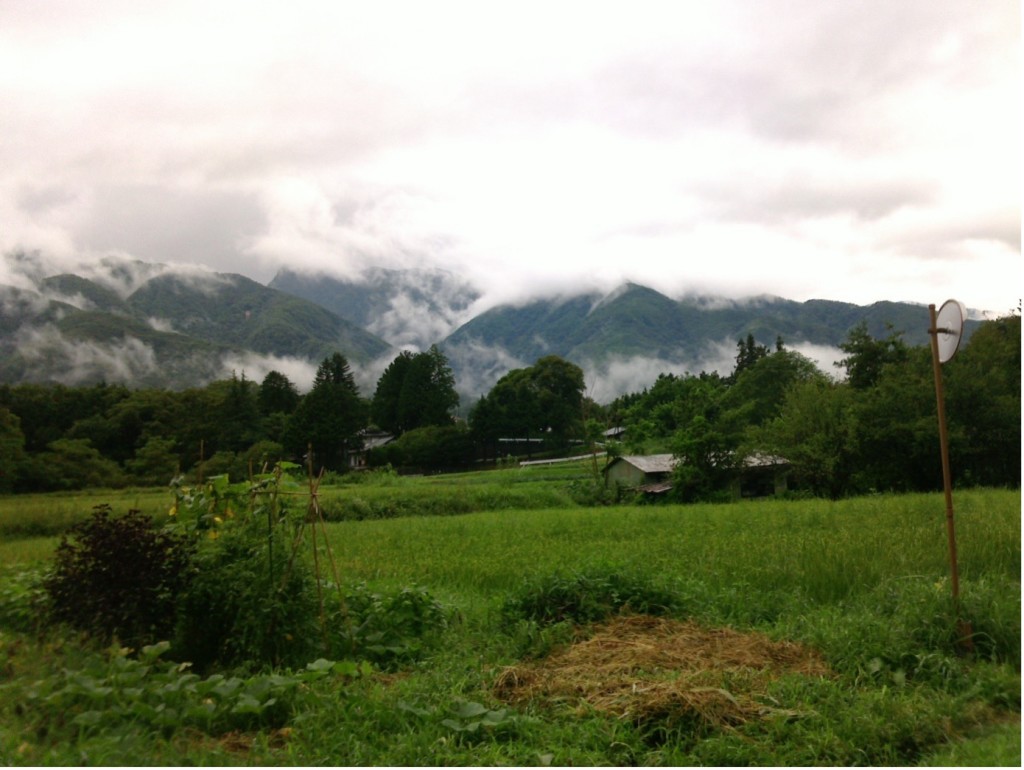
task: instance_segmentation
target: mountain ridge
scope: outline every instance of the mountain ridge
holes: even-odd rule
[[[143,386],[188,387],[240,368],[252,374],[292,365],[310,376],[318,361],[337,350],[351,361],[365,395],[372,395],[376,378],[400,348],[439,346],[449,359],[460,393],[469,398],[483,394],[508,370],[532,364],[543,355],[557,355],[581,366],[588,376],[614,382],[613,389],[641,389],[661,371],[721,370],[731,364],[737,341],[751,333],[760,344],[773,345],[779,336],[793,350],[815,350],[823,370],[842,355],[838,348],[853,327],[863,322],[875,338],[900,330],[909,345],[928,343],[926,307],[888,300],[865,305],[822,299],[796,301],[767,295],[743,299],[692,295],[674,298],[641,284],[626,282],[609,292],[587,291],[500,305],[468,317],[481,293],[463,279],[445,271],[372,269],[354,279],[280,271],[270,283],[293,290],[261,284],[245,276],[108,258],[88,266],[88,277],[67,272],[48,275],[21,257],[35,271],[18,273],[33,289],[0,285],[0,380],[79,382],[106,378]],[[358,317],[350,318],[328,309],[323,302]],[[369,331],[367,325],[392,334],[384,338]],[[968,336],[979,323],[971,319],[965,327]]]
[[[286,364],[313,371],[317,362],[339,350],[355,363],[369,363],[391,352],[390,344],[311,302],[265,286],[242,275],[158,270],[148,264],[132,276],[140,281],[122,281],[133,266],[117,263],[108,278],[130,288],[124,297],[104,282],[69,273],[33,277],[34,290],[0,284],[0,382],[58,382],[76,384],[108,380],[139,386],[185,388],[218,378],[248,364],[259,370]]]

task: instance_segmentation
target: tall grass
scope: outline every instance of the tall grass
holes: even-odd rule
[[[949,573],[942,495],[917,494],[869,497],[840,501],[759,501],[720,505],[650,506],[492,511],[444,519],[405,518],[400,521],[349,521],[329,525],[335,555],[349,572],[362,579],[408,581],[442,585],[486,593],[508,590],[530,576],[557,570],[579,570],[599,564],[625,565],[685,582],[697,581],[714,587],[743,586],[759,592],[798,595],[810,603],[833,602],[896,578],[919,575],[936,582]],[[961,576],[967,580],[993,575],[1020,579],[1020,492],[1000,490],[970,490],[958,494],[957,533]]]
[[[165,515],[173,499],[168,490],[161,488],[145,488],[141,489],[92,489],[73,492],[61,492],[0,496],[0,538],[18,538],[52,536],[65,532],[73,525],[88,518],[95,506],[108,503],[116,511],[125,511],[132,508],[151,516]]]

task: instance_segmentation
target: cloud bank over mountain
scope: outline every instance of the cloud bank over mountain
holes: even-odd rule
[[[1020,6],[1015,0],[969,3],[958,0],[779,0],[700,3],[642,0],[630,4],[521,2],[507,8],[470,2],[288,3],[198,2],[146,4],[104,0],[90,3],[6,3],[0,28],[0,96],[5,104],[0,154],[0,253],[21,250],[70,264],[117,255],[158,263],[198,264],[268,282],[281,267],[355,280],[374,268],[446,268],[480,289],[477,309],[592,289],[605,293],[629,279],[674,297],[693,292],[732,297],[772,294],[800,300],[822,297],[864,304],[888,298],[928,304],[954,295],[970,306],[1005,313],[1020,296]]]

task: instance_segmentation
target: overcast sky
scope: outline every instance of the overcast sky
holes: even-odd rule
[[[1017,0],[803,0],[571,2],[217,2],[0,0],[0,250],[33,249],[55,264],[119,253],[150,261],[198,263],[268,281],[281,266],[355,274],[365,265],[446,267],[481,285],[491,302],[576,288],[610,288],[628,278],[677,296],[688,292],[838,299],[862,304],[884,299],[939,303],[952,296],[975,308],[1006,312],[1020,299],[1020,8]]]

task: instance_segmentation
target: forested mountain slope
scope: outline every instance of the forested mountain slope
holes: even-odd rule
[[[893,331],[903,332],[905,342],[913,346],[928,343],[928,308],[907,303],[881,302],[866,306],[823,300],[800,302],[771,297],[740,301],[704,298],[672,299],[646,287],[628,283],[610,295],[582,294],[575,297],[539,300],[520,306],[505,305],[485,312],[456,330],[444,342],[444,347],[455,349],[472,343],[489,347],[500,347],[520,359],[529,361],[551,353],[576,361],[600,361],[609,358],[641,355],[664,359],[698,357],[708,345],[723,342],[732,343],[751,334],[760,342],[771,345],[780,335],[787,344],[809,343],[838,346],[854,326],[863,321],[872,337],[885,337]],[[972,320],[967,325],[968,335],[978,324]]]
[[[108,381],[136,386],[189,387],[220,377],[258,356],[305,361],[312,365],[338,351],[355,362],[367,362],[387,354],[391,347],[385,341],[313,303],[236,275],[166,270],[128,286],[110,273],[108,282],[65,273],[38,279],[34,290],[0,285],[0,382],[62,382],[68,384]]]

